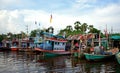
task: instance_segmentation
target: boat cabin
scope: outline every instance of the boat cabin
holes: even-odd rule
[[[12,42],[12,47],[19,47],[19,43],[18,39],[13,39]]]
[[[25,38],[21,40],[21,48],[29,48],[27,47],[33,48],[35,46],[34,43],[34,38]]]
[[[45,32],[43,33],[43,37],[39,37],[39,38],[36,37],[37,40],[35,41],[37,43],[39,42],[39,45],[37,45],[37,47],[41,48],[41,49],[44,49],[44,50],[65,51],[65,48],[66,48],[66,43],[67,43],[67,40],[63,36],[53,35],[52,33],[47,33],[47,32]],[[39,39],[39,40],[38,39]],[[38,41],[37,41],[38,40]]]
[[[50,38],[46,40],[47,43],[51,45],[51,50],[58,51],[65,51],[67,41],[62,39]]]

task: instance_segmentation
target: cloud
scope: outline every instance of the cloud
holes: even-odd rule
[[[21,31],[27,32],[26,31],[26,25],[28,25],[29,31],[33,30],[37,28],[48,28],[49,26],[53,26],[55,29],[55,33],[57,33],[60,29],[64,29],[67,25],[71,25],[74,26],[74,22],[76,21],[80,21],[82,23],[86,23],[89,25],[93,25],[97,28],[103,30],[106,28],[106,24],[108,25],[108,29],[110,32],[111,27],[113,27],[115,32],[119,32],[120,30],[120,28],[118,27],[120,23],[119,18],[120,20],[120,6],[119,2],[117,3],[113,3],[111,2],[107,4],[103,5],[102,4],[104,3],[100,2],[98,1],[100,0],[93,0],[91,3],[91,0],[84,0],[66,1],[65,3],[70,3],[71,5],[67,4],[69,5],[66,7],[65,6],[65,4],[60,1],[56,2],[58,1],[55,1],[56,4],[55,5],[52,5],[52,1],[47,4],[52,6],[46,6],[46,7],[41,5],[39,6],[43,9],[38,9],[30,8],[29,10],[29,6],[31,7],[32,5],[34,8],[35,2],[34,0],[34,2],[30,0],[30,6],[29,3],[24,3],[24,2],[19,0],[17,3],[15,0],[11,0],[7,2],[6,2],[3,0],[0,1],[5,4],[5,10],[4,7],[1,11],[0,9],[0,33],[7,33],[9,32],[18,33]],[[27,5],[25,6],[28,7],[28,9],[24,8],[18,9],[20,8],[16,9],[9,10],[9,6],[11,7],[11,3],[12,5],[14,2],[16,7],[16,4],[19,8],[19,6],[24,7],[23,5]],[[51,13],[53,16],[52,22],[50,25],[50,17]],[[35,26],[35,22],[36,20],[38,24],[36,25]],[[53,11],[51,11],[51,9],[48,8],[53,8]],[[64,7],[65,8],[58,8],[60,7]],[[96,5],[100,3],[101,5]],[[43,3],[45,4],[45,2],[40,2]],[[60,4],[59,5],[58,2],[60,2]],[[4,6],[2,3],[1,7],[2,5]],[[53,7],[56,6],[58,6],[57,7]],[[38,4],[35,6],[36,7]],[[7,8],[8,6],[8,9],[6,9]],[[47,9],[45,8],[48,7]],[[40,27],[39,25],[40,22]],[[26,2],[28,2],[27,0]]]
[[[73,8],[80,9],[80,10],[85,8],[89,8],[93,7],[93,5],[98,1],[94,0],[90,1],[92,0],[75,0],[75,3],[73,4]]]
[[[94,10],[93,14],[90,16],[94,16],[93,17],[96,22],[97,23],[95,23],[97,27],[97,24],[103,26],[107,25],[105,24],[110,25],[108,27],[110,32],[111,27],[113,27],[117,29],[119,29],[117,27],[120,23],[119,18],[120,20],[120,6],[117,4],[110,4],[107,6],[102,8],[98,8]],[[115,31],[117,30],[114,31],[116,32],[120,31],[120,30]]]
[[[20,26],[18,29],[18,25],[21,23],[23,23],[23,18],[22,17],[17,10],[11,11],[5,10],[1,10],[0,13],[1,13],[0,18],[0,27],[1,25],[0,29],[1,29],[0,33],[4,33],[11,32],[16,33],[14,32],[19,32],[19,30]]]

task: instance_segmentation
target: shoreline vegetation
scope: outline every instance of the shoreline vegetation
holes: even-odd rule
[[[107,36],[107,35],[111,36],[112,35],[120,35],[120,33],[111,33],[114,31],[112,31],[108,33],[107,29],[106,28],[104,32],[100,32],[102,31],[96,28],[92,25],[88,25],[87,23],[83,23],[83,25],[81,22],[77,21],[73,24],[75,26],[71,27],[73,26],[71,25],[66,26],[65,28],[60,30],[57,34],[57,35],[61,35],[67,37],[71,35],[81,34],[96,33],[98,37],[99,32],[101,36],[100,37],[102,38]],[[21,39],[29,36],[30,37],[36,37],[36,34],[39,33],[40,34],[42,32],[49,32],[54,33],[54,27],[50,26],[50,27],[41,29],[37,29],[30,31],[32,32],[28,33],[25,32],[29,30],[23,31],[19,32],[21,33],[16,33],[16,34],[11,32],[0,34],[0,42],[4,39],[6,39],[13,40],[11,39],[16,38]]]

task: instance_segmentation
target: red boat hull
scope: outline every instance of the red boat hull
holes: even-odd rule
[[[16,51],[20,48],[17,47],[11,47],[11,51]]]

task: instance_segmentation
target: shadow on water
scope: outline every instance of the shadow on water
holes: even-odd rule
[[[74,58],[70,56],[65,56],[49,57],[43,57],[42,55],[36,54],[30,54],[26,52],[0,52],[0,73],[120,73],[120,67],[116,61],[115,60],[98,62],[90,62],[85,60],[81,60],[76,58]]]

